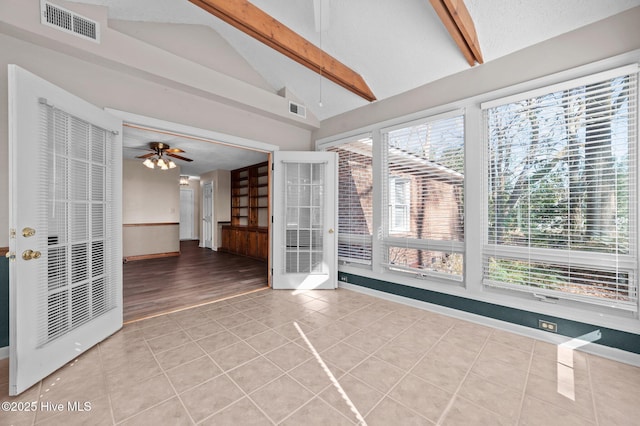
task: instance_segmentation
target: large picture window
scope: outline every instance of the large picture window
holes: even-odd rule
[[[389,208],[384,212],[383,225],[384,266],[391,271],[463,281],[464,241],[464,117],[460,111],[413,122],[382,130],[383,152],[382,170],[383,202]]]
[[[372,139],[367,136],[331,147],[326,150],[338,153],[338,260],[344,263],[371,265],[372,261],[372,243],[373,183],[372,160]]]
[[[637,311],[636,221],[637,95],[637,74],[625,68],[483,105],[487,148],[486,201],[486,242],[483,255],[485,285],[525,291],[544,297],[566,298]]]

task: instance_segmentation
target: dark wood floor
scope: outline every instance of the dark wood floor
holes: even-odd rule
[[[267,263],[245,257],[198,247],[198,241],[182,241],[181,246],[181,255],[177,257],[143,260],[125,263],[123,267],[124,321],[126,322],[205,303],[267,287]]]

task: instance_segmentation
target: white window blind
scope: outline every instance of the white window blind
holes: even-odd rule
[[[635,311],[638,307],[636,230],[637,98],[637,67],[621,69],[569,82],[522,96],[483,105],[485,134],[488,151],[486,197],[487,202],[486,241],[483,256],[485,285],[502,287],[547,296],[577,300]]]
[[[384,266],[393,271],[410,273],[419,276],[433,276],[461,281],[463,277],[464,243],[464,115],[459,110],[451,113],[400,125],[382,131],[383,145],[383,161],[382,172],[384,213],[383,223],[384,233]],[[406,213],[402,213],[403,203],[407,203]]]
[[[111,142],[111,132],[95,126],[63,111],[40,103],[40,134],[45,148],[40,154],[45,167],[42,171],[39,197],[46,202],[45,208],[39,209],[39,224],[37,228],[46,230],[47,249],[43,256],[48,267],[43,271],[39,317],[38,344],[45,344],[86,323],[117,306],[117,286],[116,279],[120,259],[116,258],[117,236],[121,229],[111,213],[115,195],[114,185],[117,180],[110,167],[117,156]]]
[[[338,257],[341,262],[371,265],[372,259],[372,225],[373,197],[372,154],[372,141],[370,137],[365,137],[328,148],[328,151],[337,152],[339,157],[338,168]]]

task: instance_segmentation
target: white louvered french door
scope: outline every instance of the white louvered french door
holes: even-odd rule
[[[13,234],[10,240],[10,254],[14,257],[10,263],[10,395],[18,394],[122,327],[121,199],[121,121],[99,109],[16,66],[9,65],[9,101],[10,226]]]

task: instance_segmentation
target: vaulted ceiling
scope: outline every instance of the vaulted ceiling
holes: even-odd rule
[[[469,68],[468,63],[445,28],[429,0],[251,0],[251,3],[362,76],[377,99],[382,100]],[[369,102],[258,41],[186,0],[75,0],[82,3],[108,6],[110,19],[151,22],[205,25],[216,31],[262,78],[275,93],[285,87],[320,120],[363,106]],[[639,0],[464,0],[474,25],[485,62],[492,60],[639,5]]]

